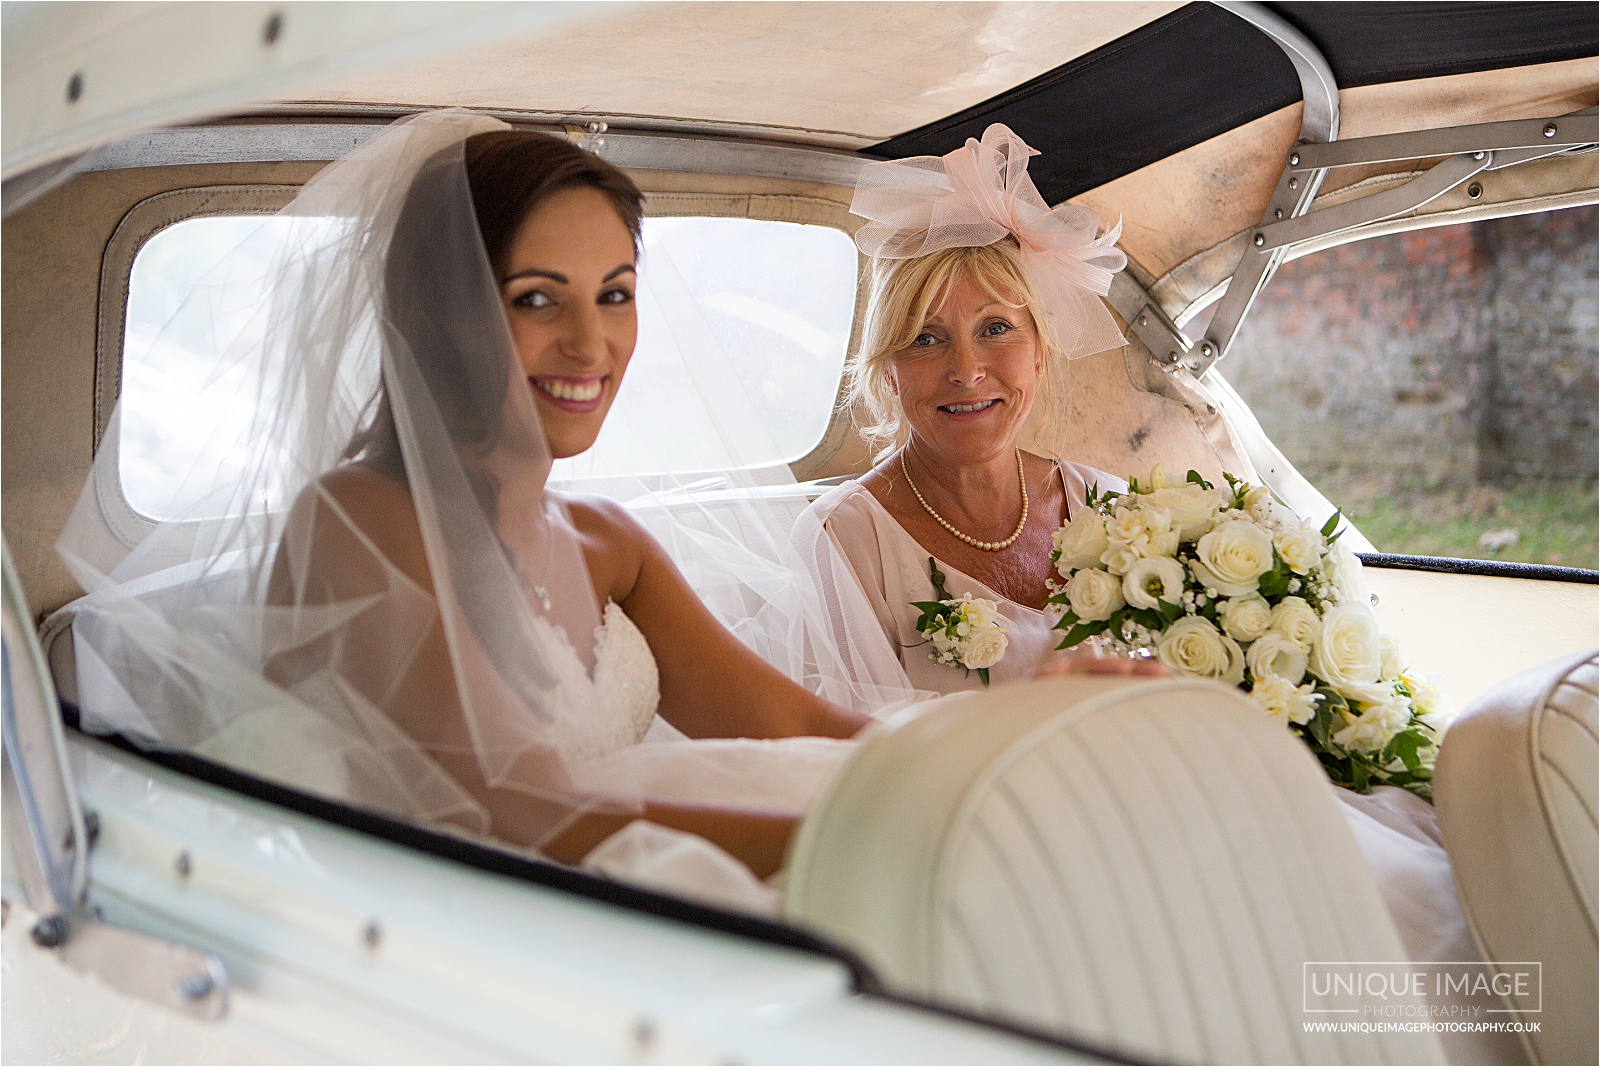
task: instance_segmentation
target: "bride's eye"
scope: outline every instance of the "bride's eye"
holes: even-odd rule
[[[983,331],[984,336],[991,337],[997,337],[1013,330],[1015,328],[1010,323],[1003,320],[994,320],[984,326]]]
[[[603,305],[620,305],[632,302],[634,298],[634,294],[624,286],[607,290],[600,295],[598,302]]]
[[[514,307],[536,310],[540,310],[554,305],[552,298],[543,291],[535,289],[521,294],[513,298],[511,302]]]

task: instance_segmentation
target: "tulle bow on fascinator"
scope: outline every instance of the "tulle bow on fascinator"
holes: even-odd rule
[[[916,258],[950,248],[987,246],[1012,235],[1020,245],[1023,262],[1043,303],[1061,349],[1070,359],[1121,346],[1127,343],[1100,298],[1107,294],[1114,274],[1126,267],[1126,255],[1114,246],[1121,234],[1121,221],[1097,238],[1099,219],[1092,211],[1068,203],[1051,210],[1026,172],[1028,157],[1039,154],[1003,123],[989,125],[981,140],[969,138],[964,146],[941,157],[925,156],[868,164],[860,173],[850,211],[869,220],[854,236],[858,247],[866,255],[886,259]]]

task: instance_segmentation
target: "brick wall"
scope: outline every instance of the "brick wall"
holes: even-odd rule
[[[1501,484],[1545,477],[1596,479],[1600,441],[1597,437],[1597,209],[1589,207],[1399,234],[1335,248],[1286,265],[1270,282],[1252,309],[1221,371],[1249,402],[1271,438],[1304,470],[1381,474],[1402,484]]]

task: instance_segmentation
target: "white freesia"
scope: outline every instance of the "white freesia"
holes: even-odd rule
[[[1217,630],[1208,619],[1198,616],[1186,616],[1177,620],[1161,634],[1157,644],[1157,656],[1164,664],[1176,672],[1196,676],[1218,679],[1237,686],[1243,679],[1244,655],[1236,642]]]
[[[1183,484],[1172,480],[1166,473],[1162,464],[1156,464],[1151,469],[1143,485],[1147,492],[1164,489]]]
[[[1412,675],[1402,675],[1401,679],[1411,692],[1413,705],[1417,713],[1424,723],[1436,733],[1441,740],[1444,734],[1457,717],[1443,689],[1427,679]]]
[[[1144,510],[1138,507],[1123,507],[1115,510],[1107,524],[1107,535],[1111,542],[1118,544],[1131,544],[1147,532],[1146,517]]]
[[[1246,662],[1252,676],[1258,684],[1267,677],[1275,677],[1297,686],[1304,678],[1308,665],[1308,654],[1300,645],[1276,631],[1269,631],[1251,644],[1246,654]]]
[[[1291,570],[1300,575],[1307,575],[1321,563],[1322,538],[1319,531],[1301,525],[1286,527],[1273,540],[1280,557]]]
[[[1251,489],[1244,497],[1244,508],[1254,520],[1265,526],[1271,527],[1275,525],[1278,519],[1269,489],[1265,486],[1258,486]]]
[[[1321,619],[1307,601],[1300,597],[1288,596],[1272,609],[1270,625],[1272,630],[1286,637],[1308,652],[1321,632]]]
[[[1352,721],[1332,735],[1331,741],[1347,750],[1370,755],[1379,753],[1397,733],[1406,728],[1410,720],[1410,704],[1404,697],[1397,694],[1388,700],[1368,706]]]
[[[1243,596],[1229,598],[1218,605],[1218,615],[1223,631],[1237,640],[1246,643],[1256,641],[1269,631],[1273,609],[1259,593],[1251,593]]]
[[[1085,507],[1069,523],[1053,532],[1054,547],[1059,551],[1057,569],[1062,578],[1069,578],[1077,568],[1097,566],[1101,561],[1101,556],[1109,546],[1104,517],[1097,511]]]
[[[1119,577],[1123,575],[1144,556],[1139,547],[1124,543],[1112,542],[1100,559],[1110,573]]]
[[[1125,605],[1122,582],[1108,572],[1090,568],[1085,568],[1077,571],[1068,583],[1065,590],[1069,606],[1080,621],[1089,622],[1108,620],[1111,614]]]
[[[1380,639],[1380,650],[1381,654],[1380,671],[1380,679],[1387,681],[1391,681],[1399,677],[1404,669],[1398,640],[1389,634],[1381,634]]]
[[[1340,605],[1329,610],[1323,619],[1320,633],[1311,651],[1310,670],[1342,695],[1379,680],[1382,657],[1380,633],[1375,619],[1366,604],[1353,603]]]
[[[1249,695],[1256,702],[1273,718],[1284,724],[1305,725],[1315,714],[1316,703],[1322,698],[1315,691],[1315,686],[1310,684],[1299,687],[1277,675],[1269,674],[1256,679]]]
[[[1163,556],[1152,556],[1141,559],[1130,567],[1123,577],[1122,594],[1127,604],[1137,608],[1160,610],[1159,600],[1181,605],[1184,588],[1185,574],[1183,566],[1175,559]]]
[[[1242,595],[1258,590],[1260,576],[1273,567],[1273,544],[1266,532],[1249,520],[1235,520],[1221,523],[1200,538],[1196,544],[1197,558],[1190,565],[1201,584],[1226,596]]]
[[[1323,574],[1333,589],[1339,604],[1370,604],[1370,593],[1366,583],[1359,558],[1341,540],[1333,544],[1323,559],[1322,566]]]

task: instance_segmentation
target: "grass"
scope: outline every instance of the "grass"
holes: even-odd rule
[[[1600,496],[1595,483],[1529,482],[1507,486],[1467,485],[1395,486],[1378,477],[1345,471],[1306,474],[1344,512],[1381,552],[1550,564],[1593,569],[1600,567]]]

